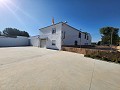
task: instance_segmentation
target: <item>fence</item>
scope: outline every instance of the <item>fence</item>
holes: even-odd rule
[[[29,39],[26,37],[18,36],[16,37],[0,37],[0,47],[11,47],[24,46],[28,46],[29,44]]]

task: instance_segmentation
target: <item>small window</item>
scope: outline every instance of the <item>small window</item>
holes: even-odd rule
[[[79,31],[79,38],[81,38],[81,33]]]
[[[89,40],[89,36],[87,36],[87,40]]]
[[[87,39],[87,34],[85,34],[85,39]]]
[[[56,44],[56,40],[52,40],[52,45],[55,46]]]
[[[56,28],[52,28],[52,34],[55,34],[56,32]]]
[[[85,40],[86,38],[86,33],[85,35]]]

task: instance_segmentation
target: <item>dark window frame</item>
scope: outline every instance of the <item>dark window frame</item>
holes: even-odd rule
[[[85,33],[85,38],[86,40],[87,36]]]
[[[79,38],[81,38],[81,32],[79,32]]]
[[[89,40],[89,36],[87,36],[87,40]]]
[[[56,28],[52,28],[52,34],[56,34]]]
[[[52,40],[52,46],[56,46],[56,40]]]

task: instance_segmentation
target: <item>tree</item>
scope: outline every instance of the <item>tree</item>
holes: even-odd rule
[[[100,41],[98,41],[97,45],[101,45],[102,42]]]
[[[15,28],[6,28],[3,30],[3,34],[6,36],[22,36],[29,37],[29,34],[25,31],[21,31]]]
[[[20,36],[24,36],[29,37],[29,36],[28,32],[24,31],[20,31]]]
[[[113,45],[117,45],[119,40],[119,34],[118,36],[119,28],[109,27],[104,27],[100,29],[100,33],[102,36],[102,44],[105,45],[110,45],[112,42]],[[112,38],[112,39],[111,40],[111,38]]]
[[[120,47],[120,36],[119,38],[118,44]]]

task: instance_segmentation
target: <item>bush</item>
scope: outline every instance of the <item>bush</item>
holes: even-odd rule
[[[90,57],[94,59],[99,59],[105,61],[107,61],[110,62],[108,61],[113,62],[120,63],[120,52],[115,51],[117,52],[112,52],[108,51],[110,52],[100,51],[93,51],[95,52],[87,53],[86,53],[85,57]]]

